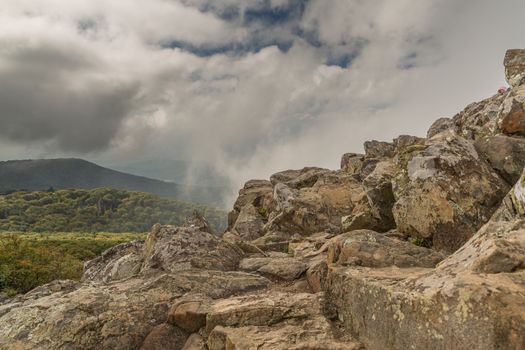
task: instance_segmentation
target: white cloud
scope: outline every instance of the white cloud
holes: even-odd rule
[[[520,1],[512,0],[497,3],[487,0],[458,2],[450,0],[394,1],[380,0],[366,1],[308,1],[302,17],[273,23],[272,9],[285,9],[300,2],[271,0],[269,9],[261,9],[261,21],[249,24],[242,20],[244,11],[262,2],[233,0],[214,1],[200,0],[102,1],[4,0],[0,14],[0,101],[1,138],[10,144],[1,155],[8,158],[42,155],[41,146],[36,153],[31,145],[45,145],[49,155],[97,151],[89,157],[107,162],[149,157],[193,160],[211,163],[230,176],[237,187],[250,177],[265,177],[277,170],[305,165],[337,167],[340,155],[347,151],[360,151],[362,142],[368,139],[390,139],[401,133],[423,134],[433,119],[458,112],[461,107],[494,91],[502,82],[501,62],[505,49],[512,46],[525,47],[525,40],[521,35],[525,26],[520,14],[525,7]],[[186,42],[196,48],[225,48],[243,45],[243,50],[207,55],[159,46],[169,41]],[[289,51],[281,51],[276,46],[258,47],[261,42],[294,41]],[[348,68],[325,64],[346,60],[352,61]]]

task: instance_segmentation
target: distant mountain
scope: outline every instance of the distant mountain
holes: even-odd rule
[[[59,189],[91,189],[104,187],[151,193],[163,197],[170,197],[188,201],[213,204],[220,204],[222,196],[227,190],[222,187],[210,187],[188,186],[134,175],[106,168],[82,159],[68,158],[66,159],[13,160],[0,162],[0,191],[5,192],[17,190],[28,190],[32,191],[45,190],[50,188]]]

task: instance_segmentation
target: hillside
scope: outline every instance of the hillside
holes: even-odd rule
[[[49,188],[60,189],[78,189],[111,188],[151,193],[163,197],[171,197],[194,202],[219,204],[225,189],[220,187],[209,187],[187,186],[129,174],[102,167],[96,164],[80,159],[70,158],[64,159],[14,160],[0,162],[0,192],[18,190],[41,191]]]
[[[0,196],[0,231],[61,232],[146,232],[156,223],[179,225],[196,209],[206,215],[210,219],[210,224],[218,230],[224,229],[226,213],[213,208],[171,199],[161,198],[147,193],[101,188],[92,190],[67,190],[24,192],[17,192],[6,195]]]

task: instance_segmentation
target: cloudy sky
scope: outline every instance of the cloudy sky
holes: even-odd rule
[[[362,142],[369,139],[389,140],[399,134],[424,135],[429,125],[438,117],[452,116],[469,103],[491,95],[504,83],[502,61],[505,50],[511,47],[525,47],[525,1],[517,0],[149,0],[0,0],[0,159],[9,159],[76,156],[111,166],[155,160],[181,160],[209,164],[230,178],[236,187],[249,178],[263,178],[278,170],[313,165],[336,168],[342,153],[362,151]]]

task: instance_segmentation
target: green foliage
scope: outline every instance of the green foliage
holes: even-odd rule
[[[156,223],[178,225],[182,224],[187,216],[191,214],[195,209],[202,213],[217,231],[223,231],[226,226],[226,214],[222,211],[208,206],[193,204],[177,200],[162,198],[146,193],[103,188],[91,190],[52,190],[37,192],[17,192],[0,196],[0,231],[43,232],[96,232],[100,231],[113,232],[146,232]]]
[[[72,233],[2,233],[0,237],[0,291],[11,296],[20,293],[25,293],[38,286],[56,279],[79,279],[82,274],[84,261],[89,260],[99,255],[105,250],[115,245],[126,242],[145,238],[147,234],[139,233],[96,233],[92,234]]]
[[[409,241],[413,244],[417,246],[429,248],[431,248],[432,244],[432,242],[427,238],[418,237],[414,237]]]

